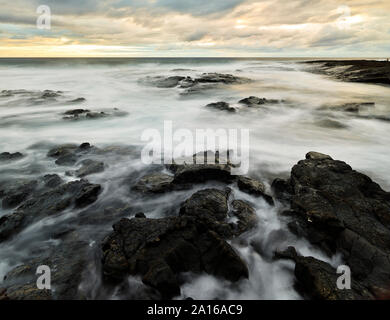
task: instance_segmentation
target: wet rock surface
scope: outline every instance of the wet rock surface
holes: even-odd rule
[[[245,264],[226,241],[190,216],[157,219],[135,218],[130,220],[123,219],[113,226],[114,230],[103,242],[103,270],[106,277],[116,279],[121,279],[127,274],[140,274],[144,283],[158,290],[164,298],[171,298],[180,294],[180,288],[181,282],[179,273],[189,271],[198,273],[203,271],[233,281],[248,277],[248,270]]]
[[[164,199],[169,193],[186,195],[180,205],[164,210],[164,217],[148,218],[155,208],[144,208],[130,203],[97,201],[103,189],[100,184],[79,180],[67,182],[57,174],[46,174],[30,180],[0,181],[0,196],[3,207],[15,210],[0,217],[0,242],[17,240],[22,231],[43,219],[73,213],[68,220],[52,229],[48,239],[60,243],[36,254],[9,272],[1,286],[0,299],[84,299],[85,273],[94,268],[103,276],[104,288],[115,288],[126,291],[127,276],[133,276],[142,278],[142,287],[130,298],[167,299],[180,295],[188,273],[199,274],[206,273],[233,282],[248,278],[250,273],[246,264],[230,244],[246,240],[246,234],[252,234],[263,222],[256,212],[259,197],[271,204],[275,203],[262,182],[247,176],[231,176],[232,164],[219,164],[219,153],[203,152],[204,159],[218,163],[174,164],[166,167],[172,172],[155,172],[162,167],[153,167],[144,175],[138,173],[126,181],[127,190],[135,199],[153,197],[153,200]],[[303,297],[314,299],[380,299],[388,295],[390,283],[390,195],[368,177],[355,171],[347,164],[322,153],[310,151],[305,158],[293,167],[289,179],[275,179],[272,185],[273,196],[280,202],[271,210],[285,210],[279,214],[287,223],[290,231],[299,237],[305,238],[328,255],[341,254],[344,263],[352,269],[352,290],[341,290],[336,287],[338,275],[335,265],[314,258],[301,256],[293,247],[275,253],[275,259],[287,259],[295,262],[294,273],[297,288]],[[127,156],[133,151],[114,147],[100,149],[86,142],[82,144],[66,144],[52,147],[46,155],[56,161],[72,156],[81,167],[71,173],[75,176],[83,177],[104,170],[102,157],[113,152]],[[36,266],[46,264],[54,268],[53,277],[54,291],[36,290]],[[266,250],[267,245],[252,238],[250,245],[263,257],[271,260],[273,250]],[[269,242],[284,243],[293,236],[286,230],[279,229],[269,236]],[[244,200],[236,197],[235,187],[247,194]],[[108,229],[114,223],[113,232]],[[96,250],[91,250],[96,241]],[[91,229],[95,232],[91,239]]]
[[[282,183],[280,181],[274,182],[278,194],[290,194],[290,197],[283,196],[284,201],[289,198],[292,210],[287,214],[293,218],[289,225],[290,230],[298,235],[306,238],[329,254],[341,252],[346,265],[350,266],[354,280],[370,294],[362,294],[366,297],[388,290],[390,282],[390,193],[384,191],[380,186],[365,175],[353,170],[349,165],[342,161],[334,160],[329,156],[323,154],[311,152],[292,169],[290,179]],[[322,268],[329,269],[318,263]],[[341,298],[334,292],[336,298]],[[325,293],[322,297],[326,298]],[[309,268],[305,266],[301,268]]]
[[[341,274],[338,274],[336,269],[326,262],[316,259],[313,257],[304,257],[298,254],[294,247],[289,247],[285,252],[278,252],[274,255],[276,259],[292,259],[295,263],[294,273],[296,277],[298,288],[307,298],[319,300],[370,300],[375,298],[364,286],[362,286],[359,282],[352,279],[351,284],[351,289],[339,289],[337,286],[337,281]]]
[[[249,177],[241,176],[240,175],[237,179],[237,185],[240,190],[247,193],[255,196],[262,197],[270,204],[273,205],[274,203],[273,198],[267,194],[266,193],[264,184],[259,181],[256,180]]]

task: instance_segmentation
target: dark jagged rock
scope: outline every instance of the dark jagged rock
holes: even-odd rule
[[[180,215],[192,216],[201,219],[207,219],[211,221],[223,221],[227,218],[228,208],[228,192],[215,189],[205,189],[199,191],[195,193],[188,199],[182,204],[180,211]]]
[[[261,105],[268,104],[272,104],[279,103],[279,101],[277,100],[272,99],[260,98],[254,96],[250,96],[250,97],[240,100],[239,103],[244,104],[250,107],[251,106]]]
[[[173,188],[172,187],[173,176],[168,175],[159,173],[153,173],[155,174],[150,174],[143,177],[137,182],[133,189],[140,192],[145,193],[161,193],[169,191]]]
[[[298,256],[298,254],[295,248],[291,246],[288,247],[288,248],[282,251],[278,250],[275,252],[274,253],[274,258],[275,260],[282,259],[288,259],[293,260],[295,261]]]
[[[238,221],[234,232],[236,236],[237,236],[253,228],[257,225],[258,220],[256,214],[256,213],[252,206],[246,202],[241,200],[236,200],[232,201],[231,205],[233,209],[233,215],[237,217]]]
[[[4,153],[0,153],[0,161],[9,161],[18,160],[24,157],[20,152],[12,153],[6,152],[2,152]]]
[[[218,102],[214,103],[211,103],[205,106],[208,108],[212,108],[224,111],[232,112],[236,112],[236,110],[235,108],[230,106],[228,103],[224,102]]]
[[[295,261],[295,268],[294,272],[299,290],[303,292],[304,295],[312,299],[325,300],[369,300],[374,298],[374,296],[352,276],[351,283],[351,289],[339,289],[337,286],[337,280],[341,274],[338,274],[336,269],[326,262],[318,260],[313,257],[303,257],[297,253],[294,247],[289,247],[284,251],[275,252],[274,259],[289,259]]]
[[[294,273],[300,285],[308,296],[315,299],[328,300],[357,300],[374,299],[371,293],[356,281],[352,281],[351,286],[351,290],[337,289],[337,279],[340,275],[336,271],[330,264],[316,259],[312,257],[296,257],[296,264]]]
[[[86,150],[90,150],[88,149],[92,148],[91,144],[87,142],[83,142],[85,143],[80,144],[79,149],[83,151]]]
[[[179,216],[188,216],[195,217],[197,221],[201,221],[203,224],[208,226],[208,229],[212,230],[224,238],[231,238],[234,236],[238,236],[254,227],[257,223],[257,219],[255,211],[250,204],[241,200],[234,200],[231,204],[233,210],[229,211],[228,200],[231,190],[228,188],[222,191],[217,189],[207,189],[201,190],[195,193],[181,205]],[[238,220],[236,224],[228,222],[228,217],[234,217]]]
[[[219,181],[227,183],[234,181],[235,177],[231,175],[231,166],[227,164],[188,164],[184,165],[180,165],[175,168],[176,170],[174,177],[173,183],[176,184],[200,183],[212,180]]]
[[[386,61],[364,60],[325,60],[321,61],[309,61],[304,63],[316,66],[308,71],[310,71],[327,75],[343,81],[382,84],[390,84],[390,62]]]
[[[96,201],[101,189],[101,185],[91,184],[85,180],[80,180],[78,181],[73,181],[46,192],[40,193],[27,200],[20,205],[14,213],[4,216],[0,218],[0,241],[3,241],[19,231],[30,223],[43,217],[56,214],[74,205],[75,207],[82,208]]]
[[[333,160],[330,156],[322,153],[311,151],[306,154],[306,159],[311,160]]]
[[[322,248],[328,253],[341,252],[346,263],[351,269],[355,280],[362,286],[374,294],[390,288],[390,193],[383,191],[380,186],[365,175],[355,171],[345,162],[334,160],[329,156],[312,152],[307,155],[307,159],[299,162],[293,167],[289,181],[291,193],[291,214],[294,220],[289,223],[290,230]]]
[[[291,200],[292,196],[293,190],[289,182],[285,180],[277,178],[272,182],[271,188],[276,198],[280,201],[284,202],[288,202]]]
[[[136,214],[135,213],[135,218],[146,218],[145,214],[141,212]]]
[[[74,200],[75,202],[75,206],[79,208],[81,208],[87,206],[92,203],[96,201],[101,190],[101,186],[96,184],[91,184],[87,183],[89,184],[84,185],[81,190],[77,193]]]
[[[270,204],[273,206],[274,202],[271,196],[267,195],[265,192],[265,187],[261,182],[251,178],[242,176],[237,177],[237,185],[240,190],[247,193],[255,196],[262,197]]]
[[[171,298],[180,294],[180,288],[181,282],[179,276],[181,272],[193,272],[198,273],[203,271],[234,281],[248,277],[248,269],[242,260],[226,242],[215,233],[208,230],[206,226],[200,227],[200,222],[196,223],[195,219],[191,217],[171,217],[160,219],[122,219],[113,226],[114,230],[103,242],[103,271],[105,276],[112,279],[122,279],[126,274],[141,275],[143,282],[157,289],[164,298]]]

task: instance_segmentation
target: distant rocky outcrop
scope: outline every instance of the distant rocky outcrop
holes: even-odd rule
[[[382,84],[390,84],[390,61],[362,60],[323,60],[321,61],[308,61],[304,63],[315,66],[307,70],[312,72],[324,74],[342,81],[367,83]]]
[[[199,93],[203,91],[203,90],[215,88],[220,85],[244,84],[251,81],[250,79],[236,76],[230,74],[210,73],[204,73],[199,76],[194,78],[187,76],[170,76],[166,77],[162,76],[152,77],[148,77],[141,80],[141,82],[147,84],[160,88],[177,88],[182,89],[181,94],[190,94]]]

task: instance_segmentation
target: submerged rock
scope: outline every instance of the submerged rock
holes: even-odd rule
[[[260,98],[254,96],[250,96],[250,97],[240,100],[239,103],[244,104],[250,107],[251,106],[261,105],[268,104],[272,104],[279,103],[280,101],[272,99]]]
[[[81,162],[82,165],[81,168],[75,171],[75,175],[80,178],[93,174],[103,172],[105,168],[105,166],[103,162],[98,161],[90,159],[86,159]]]
[[[64,115],[63,119],[66,120],[90,120],[103,118],[110,117],[118,117],[122,116],[127,115],[127,112],[121,111],[120,111],[116,108],[114,108],[110,110],[100,111],[93,111],[86,109],[79,109],[69,110],[64,113]]]
[[[158,290],[164,298],[171,298],[180,294],[181,281],[179,276],[180,272],[192,272],[199,273],[203,271],[233,281],[248,277],[248,270],[245,264],[226,241],[191,217],[171,217],[159,219],[149,219],[145,218],[123,219],[113,226],[114,230],[103,242],[102,248],[103,252],[103,271],[105,276],[112,279],[122,279],[126,274],[141,275],[144,283]]]
[[[68,153],[70,154],[66,154],[59,157],[55,162],[57,165],[66,166],[73,165],[77,162],[78,158],[76,154],[74,154]]]
[[[48,252],[42,253],[40,257],[27,260],[22,264],[8,272],[4,278],[2,285],[6,287],[5,293],[7,298],[13,300],[80,300],[86,298],[80,288],[80,284],[93,259],[88,252],[89,245],[86,241],[81,239],[80,235],[74,231],[62,238],[61,245],[54,248]],[[51,267],[51,290],[40,290],[37,286],[37,268],[42,265],[46,265]]]
[[[49,150],[47,156],[50,157],[56,158],[55,164],[63,166],[70,166],[75,164],[83,156],[92,152],[97,152],[98,150],[97,148],[92,146],[87,142],[80,145],[72,144],[65,144],[57,146]],[[96,170],[100,170],[99,165],[91,160],[86,159],[82,162],[82,166],[80,174],[90,171]],[[80,175],[79,177],[86,176],[84,175]]]
[[[86,109],[71,109],[73,110],[69,110],[64,113],[64,115],[78,116],[78,115],[90,112],[90,110]]]
[[[155,174],[150,174],[143,177],[137,182],[133,189],[137,191],[139,191],[143,193],[161,193],[169,191],[172,189],[172,182],[174,178],[171,176],[165,174],[157,173],[153,173]]]
[[[230,107],[230,105],[228,103],[224,102],[218,102],[214,103],[211,103],[205,106],[208,108],[212,108],[224,111],[232,112],[236,112],[236,109],[234,107]]]
[[[330,118],[325,118],[315,122],[316,125],[321,127],[335,129],[343,129],[348,128],[348,125],[345,124],[337,120]]]
[[[3,200],[2,201],[2,209],[10,209],[14,208],[20,204],[28,198],[36,189],[38,185],[38,180],[17,180],[17,181],[9,183],[6,190],[3,190],[2,193]]]
[[[50,149],[47,155],[49,157],[57,158],[73,153],[77,150],[78,146],[75,144],[63,144]]]
[[[86,101],[87,100],[83,97],[81,97],[71,100],[70,100],[66,102],[70,104],[77,103],[81,103]]]
[[[50,98],[54,98],[58,97],[62,95],[62,92],[60,91],[44,90],[41,96],[41,98],[45,99]]]
[[[18,160],[24,157],[20,152],[11,153],[7,152],[2,152],[4,153],[0,153],[0,161],[9,161]]]
[[[49,191],[39,193],[35,195],[21,204],[14,213],[4,216],[0,218],[0,242],[15,234],[34,221],[44,217],[56,214],[72,206],[72,205],[76,208],[82,208],[96,201],[101,190],[101,186],[96,184],[91,184],[85,180],[81,180],[77,181],[73,181],[59,186]]]
[[[354,113],[359,113],[359,110],[360,112],[362,108],[370,108],[375,107],[375,102],[353,102],[349,103],[346,103],[338,105],[332,106],[326,106],[321,108],[321,109],[347,112]]]
[[[185,79],[185,77],[181,76],[169,76],[171,77],[163,78],[164,77],[154,79],[152,82],[156,87],[161,88],[171,88],[175,87],[179,85],[181,81]]]

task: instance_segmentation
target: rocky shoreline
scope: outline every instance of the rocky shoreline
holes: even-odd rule
[[[47,157],[54,160],[58,166],[65,165],[77,168],[66,172],[67,176],[80,179],[67,182],[56,174],[47,174],[31,181],[0,181],[0,194],[3,208],[15,210],[0,218],[0,244],[15,239],[33,223],[52,216],[60,216],[75,210],[80,213],[69,218],[74,223],[62,223],[49,236],[61,244],[46,250],[7,273],[0,289],[0,299],[87,299],[91,296],[83,288],[86,282],[97,282],[101,291],[125,285],[127,276],[140,277],[144,286],[127,299],[169,299],[179,296],[184,282],[183,273],[206,273],[234,284],[244,279],[251,280],[246,263],[230,242],[253,230],[260,221],[252,204],[231,192],[233,187],[264,202],[270,208],[276,205],[280,219],[285,220],[290,231],[299,238],[305,239],[329,256],[339,253],[352,272],[352,290],[341,290],[336,287],[337,274],[334,267],[313,257],[304,256],[289,244],[274,251],[274,259],[286,259],[294,262],[296,287],[305,299],[382,299],[390,297],[390,193],[385,191],[367,176],[354,170],[346,163],[317,152],[310,152],[292,168],[291,175],[287,180],[275,179],[269,191],[262,182],[250,177],[237,177],[230,174],[230,164],[211,164],[171,165],[129,180],[129,192],[148,198],[181,190],[192,190],[197,186],[192,195],[165,217],[152,219],[129,204],[100,204],[99,211],[95,206],[107,186],[89,182],[85,177],[104,172],[107,165],[101,159],[119,150],[115,148],[103,149],[85,143],[60,145],[48,150]],[[38,290],[35,285],[37,266],[44,264],[53,266],[52,279],[54,291]],[[98,244],[92,251],[90,239],[83,236],[86,225],[91,229],[103,226],[93,235]],[[202,187],[203,183],[217,181],[218,187]],[[17,157],[7,156],[5,161],[20,161],[19,153]],[[93,269],[94,280],[85,275]]]
[[[342,81],[390,85],[390,61],[362,60],[317,60],[315,61],[307,61],[304,63],[312,66],[308,71],[323,74]]]

